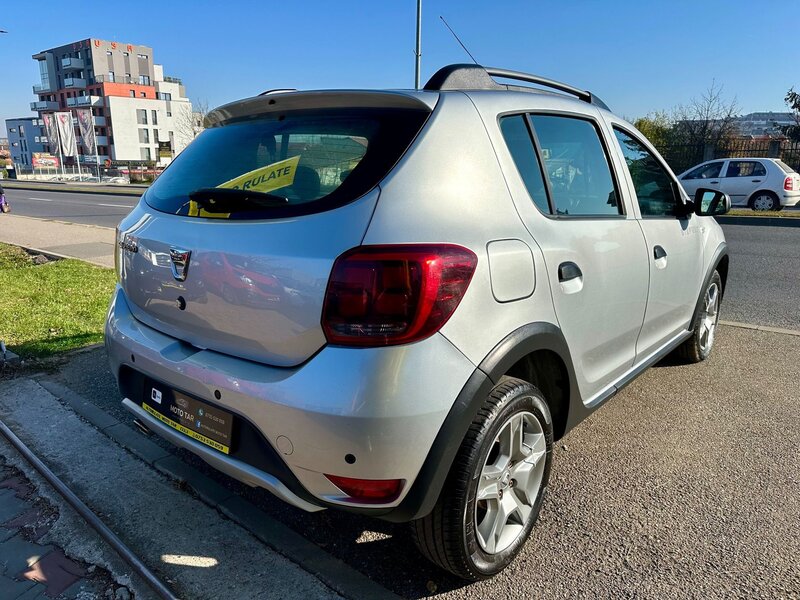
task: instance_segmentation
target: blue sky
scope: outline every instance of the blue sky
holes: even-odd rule
[[[659,109],[669,109],[701,94],[715,79],[729,99],[736,97],[741,112],[785,109],[782,99],[790,86],[800,87],[800,45],[796,43],[800,9],[799,0],[671,0],[536,0],[523,1],[423,0],[422,81],[444,64],[470,60],[438,18],[443,15],[480,63],[536,73],[592,90],[617,113],[632,118]],[[110,2],[65,2],[36,7],[17,2],[3,4],[0,27],[10,32],[0,38],[0,135],[5,134],[4,118],[30,115],[31,86],[39,82],[37,66],[30,56],[41,50],[89,37],[153,46],[155,62],[165,65],[165,74],[183,78],[189,98],[206,100],[211,107],[272,88],[414,87],[415,0],[356,0],[275,2],[215,1]]]

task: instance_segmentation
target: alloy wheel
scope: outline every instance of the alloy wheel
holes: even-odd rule
[[[715,332],[719,317],[719,305],[720,301],[719,294],[719,288],[716,283],[712,283],[707,290],[704,299],[704,315],[700,325],[700,335],[699,339],[701,349],[705,352],[709,350],[713,344]]]
[[[541,487],[545,467],[546,441],[540,421],[530,412],[525,411],[513,414],[505,422],[496,436],[481,472],[476,495],[475,525],[478,542],[487,554],[496,554],[505,550],[524,532],[530,518]]]

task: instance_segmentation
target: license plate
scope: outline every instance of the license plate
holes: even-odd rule
[[[226,454],[230,453],[232,433],[233,415],[194,398],[147,380],[145,384],[145,392],[142,408],[151,415],[163,423],[195,440]]]

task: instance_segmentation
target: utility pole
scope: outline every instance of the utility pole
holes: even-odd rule
[[[421,36],[422,14],[422,0],[417,0],[417,13],[416,36],[415,63],[415,89],[420,89],[420,74],[421,52]]]

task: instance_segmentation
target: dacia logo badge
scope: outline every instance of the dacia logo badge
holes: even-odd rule
[[[190,261],[191,251],[175,247],[170,247],[169,251],[171,262],[171,268],[174,279],[178,281],[184,281],[186,278]]]

